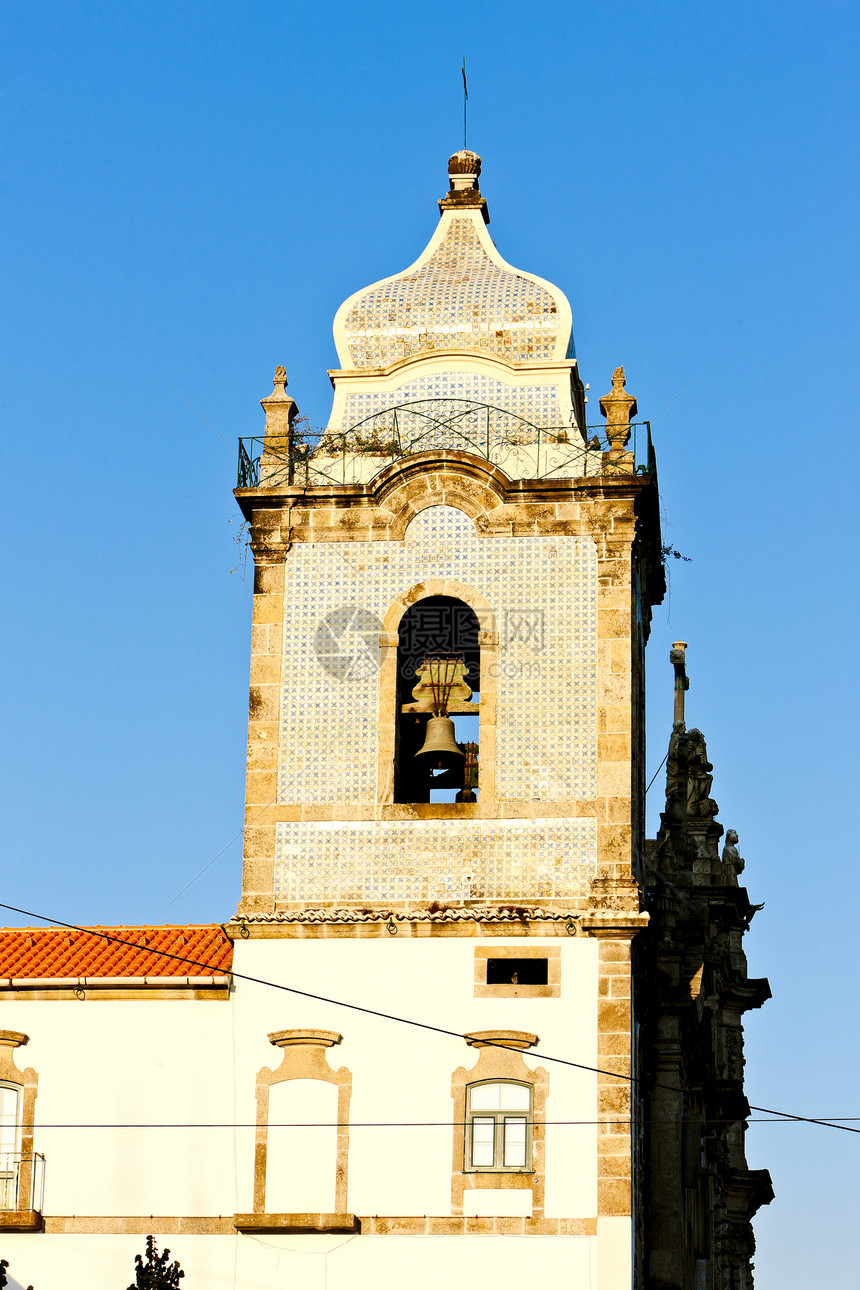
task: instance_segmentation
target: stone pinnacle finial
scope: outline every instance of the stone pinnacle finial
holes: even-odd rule
[[[479,155],[469,150],[464,149],[455,153],[449,158],[448,167],[450,186],[453,191],[460,191],[468,189],[478,189],[478,181],[481,171],[482,160]]]
[[[600,398],[599,405],[602,413],[606,418],[606,435],[613,451],[622,451],[631,437],[630,419],[637,414],[638,408],[636,398],[625,391],[626,380],[623,367],[617,367],[613,372],[612,389],[608,394]]]
[[[487,207],[478,185],[478,180],[481,173],[482,159],[477,153],[467,149],[462,149],[452,155],[448,162],[448,170],[450,187],[446,197],[439,200],[440,211],[455,208],[479,208],[486,223],[490,222]]]
[[[294,401],[287,393],[286,388],[288,384],[286,370],[283,365],[277,365],[273,381],[274,389],[272,393],[260,401],[266,415],[266,441],[279,441],[288,434],[290,425],[298,413],[298,408]]]

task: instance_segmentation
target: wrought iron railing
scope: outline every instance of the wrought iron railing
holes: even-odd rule
[[[44,1191],[44,1156],[39,1153],[0,1153],[0,1212],[42,1211]]]
[[[241,438],[239,442],[238,488],[307,487],[366,482],[389,464],[408,455],[434,450],[466,452],[492,462],[514,479],[654,473],[654,457],[649,422],[633,423],[625,454],[607,455],[611,448],[603,425],[586,427],[585,439],[575,426],[553,427],[539,426],[510,411],[464,399],[434,399],[402,404],[372,415],[343,432],[289,432],[281,436]]]

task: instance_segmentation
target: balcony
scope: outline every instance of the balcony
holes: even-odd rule
[[[464,399],[420,400],[383,410],[343,432],[290,430],[281,436],[242,438],[239,442],[238,488],[300,488],[367,483],[389,465],[404,457],[428,451],[471,454],[498,466],[511,480],[654,474],[654,460],[649,421],[631,424],[627,451],[611,450],[604,425],[585,427],[584,436],[576,426],[547,427],[534,424],[507,410]]]
[[[0,1153],[0,1232],[36,1231],[41,1229],[44,1188],[44,1156],[39,1153]]]

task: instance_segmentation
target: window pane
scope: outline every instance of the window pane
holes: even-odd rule
[[[530,1110],[530,1087],[525,1085],[509,1083],[500,1085],[501,1094],[500,1109],[522,1110],[526,1111]]]
[[[499,1110],[502,1104],[501,1095],[506,1086],[497,1083],[472,1086],[470,1097],[470,1106],[472,1110]],[[519,1109],[518,1104],[513,1104],[514,1109]],[[510,1105],[506,1100],[505,1105]]]
[[[525,1167],[527,1162],[526,1157],[526,1119],[506,1117],[504,1123],[504,1166],[509,1167]]]
[[[0,1153],[11,1153],[17,1150],[18,1090],[7,1086],[0,1086]]]
[[[473,1167],[492,1167],[494,1163],[495,1133],[495,1121],[491,1118],[484,1118],[478,1117],[472,1120],[472,1140],[471,1163]]]

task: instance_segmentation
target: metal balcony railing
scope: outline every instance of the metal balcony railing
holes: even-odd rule
[[[541,427],[505,409],[464,399],[430,399],[399,405],[375,414],[343,432],[289,432],[276,438],[252,437],[239,439],[238,488],[307,487],[367,482],[388,465],[406,456],[432,450],[467,452],[500,467],[511,479],[565,478],[604,475],[652,474],[655,466],[649,422],[633,423],[625,454],[607,458],[610,447],[603,425],[586,427],[584,439],[577,427]]]
[[[41,1211],[43,1206],[45,1157],[39,1153],[0,1153],[0,1215],[5,1212]]]

